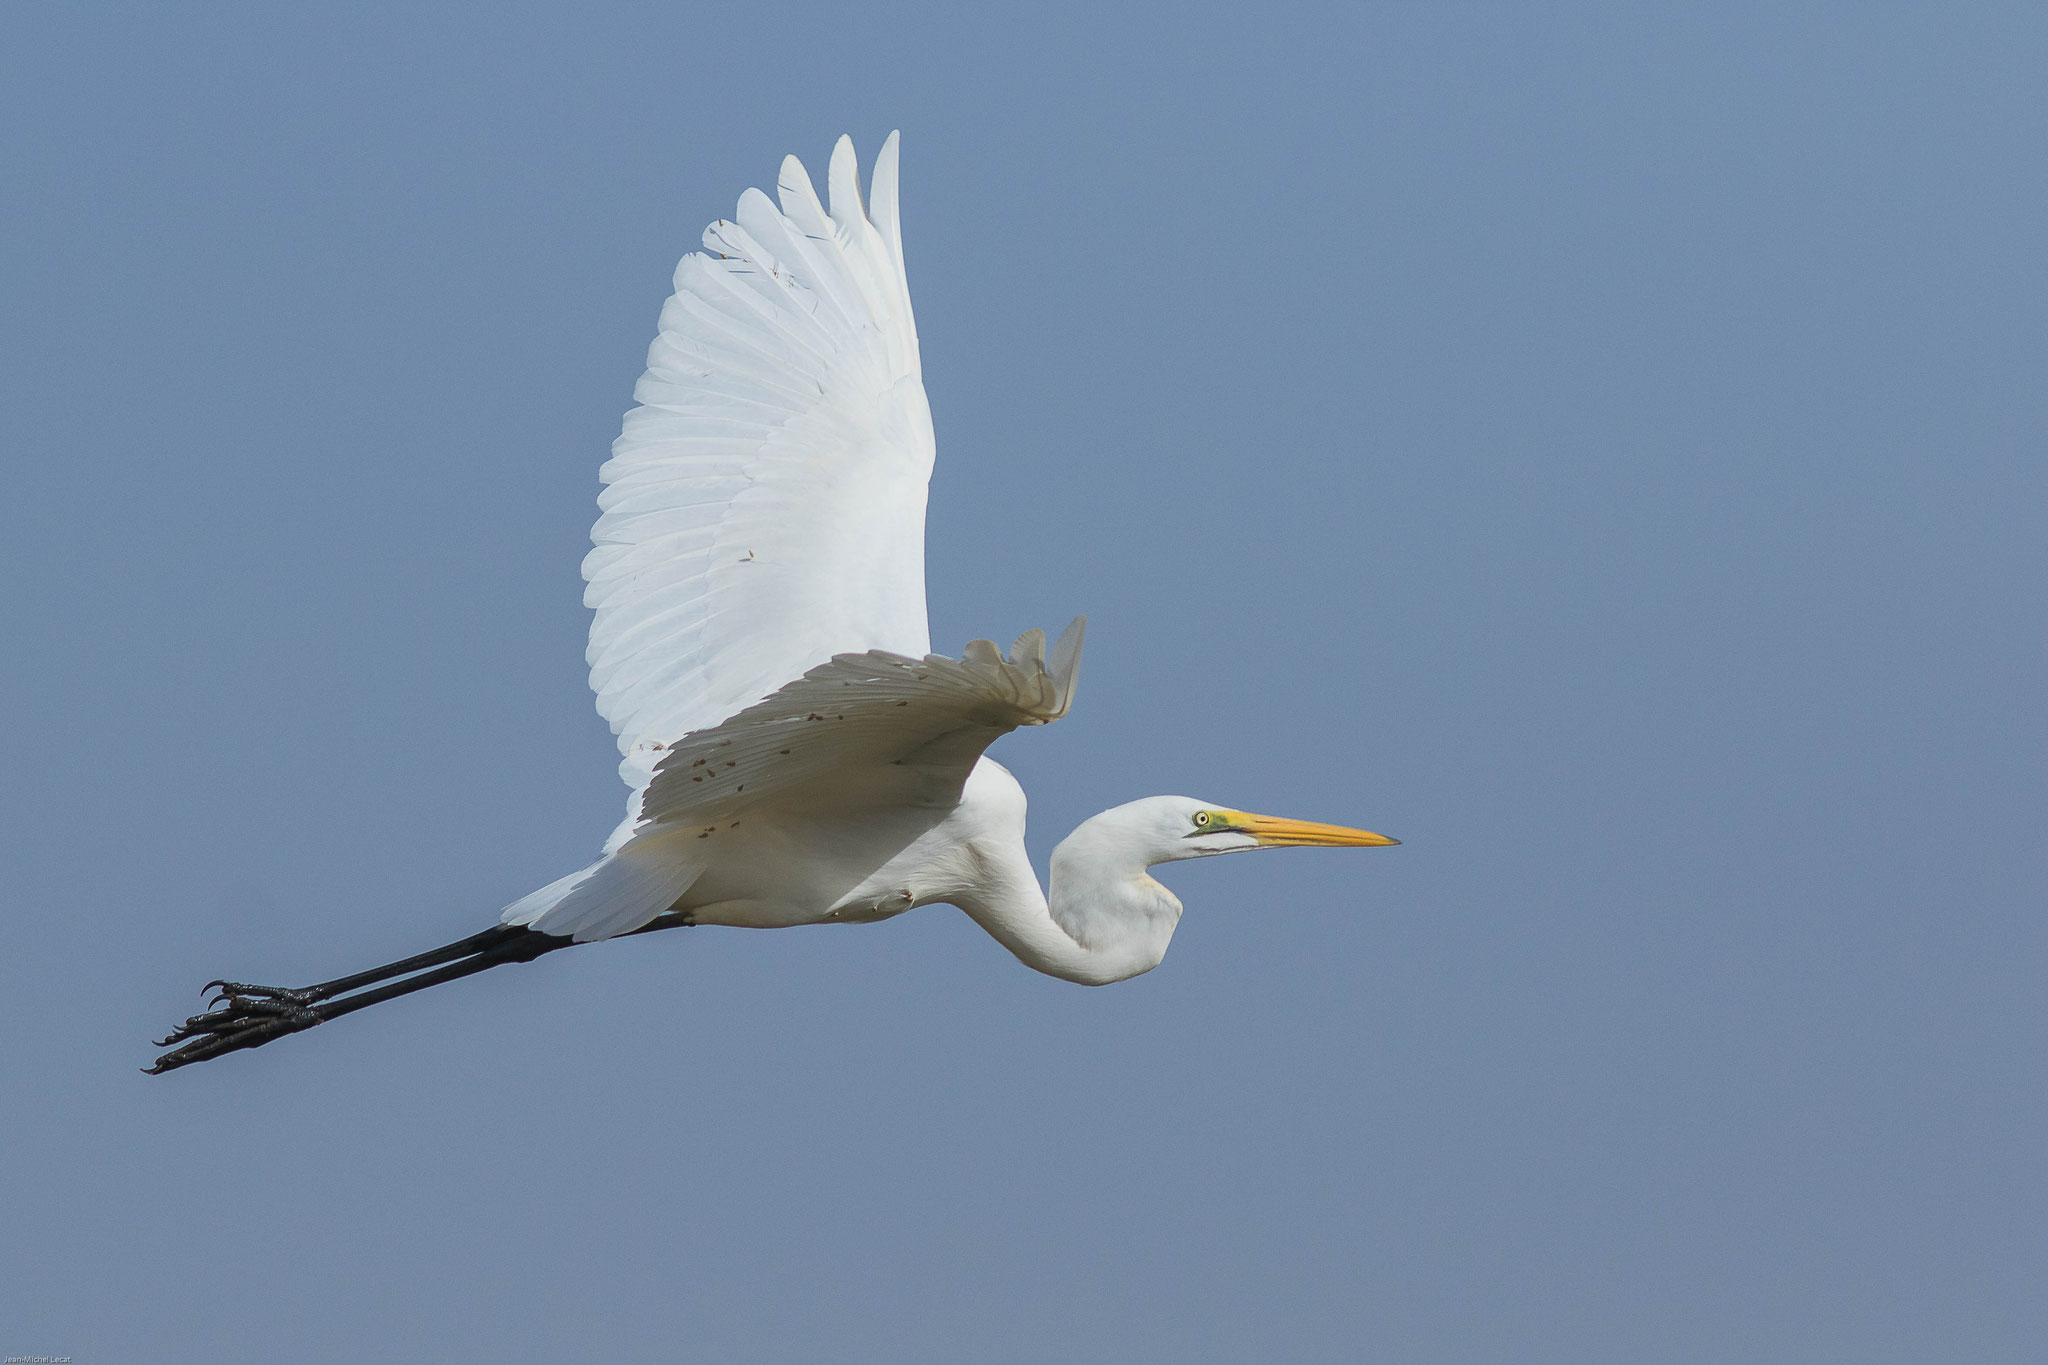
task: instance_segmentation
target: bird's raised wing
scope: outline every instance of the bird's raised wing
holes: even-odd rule
[[[871,649],[922,656],[929,646],[923,575],[924,516],[934,443],[897,226],[897,137],[892,133],[874,164],[870,208],[863,211],[852,144],[842,137],[830,158],[827,209],[798,160],[785,158],[778,183],[780,207],[756,189],[740,198],[735,222],[717,221],[703,234],[709,253],[684,256],[621,435],[600,475],[606,484],[584,571],[594,617],[587,655],[598,708],[620,738],[622,776],[638,796],[674,740],[715,725],[838,653]]]
[[[972,641],[959,661],[935,655],[915,659],[883,651],[841,654],[711,729],[685,735],[661,759],[643,799],[643,829],[650,834],[677,827],[716,826],[768,805],[797,808],[812,804],[886,801],[944,809],[957,802],[969,772],[993,740],[1018,727],[1050,723],[1064,716],[1073,701],[1086,618],[1075,618],[1048,655],[1042,630],[1020,635],[1006,659],[989,640]]]

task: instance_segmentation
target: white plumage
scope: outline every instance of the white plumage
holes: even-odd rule
[[[930,654],[924,595],[924,516],[934,449],[897,219],[897,137],[890,136],[875,165],[871,206],[862,208],[852,144],[842,137],[830,158],[828,209],[795,158],[783,161],[778,206],[754,189],[703,235],[709,253],[685,256],[611,459],[584,574],[594,615],[587,655],[598,708],[618,736],[629,811],[595,862],[512,903],[492,930],[384,966],[296,990],[216,981],[215,1007],[173,1030],[156,1073],[264,1043],[384,1000],[585,941],[684,924],[772,927],[880,920],[935,901],[956,904],[1029,967],[1073,981],[1101,985],[1148,971],[1164,957],[1182,904],[1146,871],[1157,863],[1267,847],[1393,844],[1367,831],[1248,814],[1183,797],[1148,797],[1092,816],[1055,848],[1048,893],[1024,853],[1026,798],[1014,778],[983,751],[1005,732],[1060,719],[1073,702],[1084,626],[1078,617],[1048,653],[1042,632],[1026,631],[1005,654],[979,639],[956,660]]]
[[[1030,964],[1078,980],[1109,980],[1150,968],[1164,952],[1180,907],[1142,871],[1146,863],[1260,844],[1242,831],[1186,829],[1169,842],[1123,807],[1074,847],[1122,849],[1104,830],[1124,829],[1128,867],[1090,873],[1131,884],[1062,908],[1058,876],[1050,906],[1022,853],[1023,793],[982,751],[1009,729],[1057,720],[1071,704],[1083,630],[1077,618],[1047,659],[1040,631],[1021,636],[1006,659],[989,641],[971,642],[960,661],[930,655],[922,570],[926,494],[935,448],[905,270],[897,201],[897,136],[890,135],[875,164],[871,206],[862,206],[852,143],[841,137],[830,160],[827,207],[795,157],[783,160],[776,203],[755,189],[703,234],[708,253],[685,256],[611,459],[584,574],[594,617],[587,656],[598,707],[618,735],[629,811],[595,863],[513,903],[502,922],[586,941],[623,934],[675,910],[700,923],[771,926],[883,917],[935,899],[958,902]],[[1123,943],[1104,907],[1135,885],[1144,901],[1123,918],[1144,933]],[[1171,804],[1170,823],[1224,815],[1182,798],[1154,798]]]

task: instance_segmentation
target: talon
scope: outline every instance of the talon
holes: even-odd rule
[[[310,1005],[315,998],[310,992],[216,980],[208,985],[211,1009],[189,1017],[154,1045],[172,1049],[146,1071],[154,1074],[239,1049],[256,1046],[275,1037],[309,1028],[324,1020]]]
[[[293,1004],[262,1001],[248,1001],[254,1012],[227,1016],[198,1029],[178,1031],[157,1045],[184,1044],[158,1058],[145,1072],[156,1074],[233,1051],[256,1046],[277,1037],[309,1028],[325,1021],[315,1010]]]

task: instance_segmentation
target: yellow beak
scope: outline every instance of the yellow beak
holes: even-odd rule
[[[1307,846],[1392,846],[1400,844],[1398,840],[1365,830],[1242,812],[1229,812],[1224,817],[1223,827],[1252,835],[1261,846],[1274,847]]]

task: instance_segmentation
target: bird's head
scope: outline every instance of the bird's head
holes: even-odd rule
[[[1266,848],[1392,846],[1400,841],[1361,829],[1244,812],[1205,801],[1179,796],[1159,796],[1132,802],[1111,812],[1126,834],[1144,846],[1150,864]]]
[[[1259,815],[1186,797],[1156,795],[1113,808],[1085,821],[1053,850],[1048,912],[1062,931],[1084,951],[1079,962],[1050,955],[1039,968],[1086,984],[1104,984],[1150,970],[1161,961],[1183,910],[1178,898],[1143,871],[1145,867],[1169,862],[1265,848],[1393,845],[1399,841],[1366,830]]]

